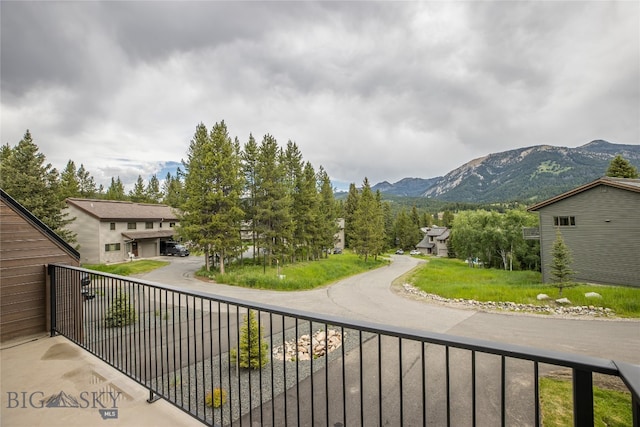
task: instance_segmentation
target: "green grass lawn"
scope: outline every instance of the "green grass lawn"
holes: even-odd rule
[[[473,299],[479,301],[512,302],[524,304],[544,305],[549,303],[535,299],[539,293],[545,293],[553,299],[559,298],[559,289],[549,284],[541,284],[541,273],[528,271],[506,271],[497,269],[469,268],[467,264],[460,260],[437,258],[430,258],[428,263],[414,271],[408,278],[409,283],[426,292],[449,298]],[[587,306],[592,305],[611,309],[620,317],[640,317],[640,289],[630,287],[577,284],[579,285],[563,289],[562,297],[567,297],[574,305]],[[587,298],[583,295],[588,292],[596,292],[602,295],[602,299]]]
[[[542,421],[544,427],[565,427],[573,426],[573,409],[572,386],[571,381],[542,377],[540,381],[540,394]],[[593,386],[594,398],[594,426],[611,427],[624,427],[632,425],[632,417],[631,396],[629,392],[623,392],[605,389]]]
[[[338,255],[330,255],[327,259],[305,262],[299,262],[295,264],[286,264],[278,269],[276,266],[267,267],[265,273],[262,265],[251,265],[245,262],[243,266],[235,265],[227,266],[224,275],[220,275],[217,271],[208,272],[202,269],[196,273],[200,276],[208,277],[219,283],[252,288],[278,290],[299,290],[310,289],[326,285],[346,277],[387,265],[388,261],[378,258],[377,261],[370,257],[366,263],[362,258],[348,252]]]
[[[84,268],[117,275],[126,276],[137,274],[142,274],[167,265],[170,262],[153,260],[140,260],[136,261],[117,264],[109,264],[111,265],[101,264],[83,265]]]

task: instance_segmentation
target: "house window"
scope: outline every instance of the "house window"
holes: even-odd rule
[[[120,243],[113,243],[109,244],[105,244],[105,252],[116,251],[120,251]]]
[[[131,222],[127,224],[127,229],[131,230],[135,230],[137,228],[136,225],[138,225],[134,222]]]
[[[110,230],[116,230],[116,223],[112,222],[110,224]]]
[[[575,226],[576,224],[575,217],[573,216],[554,216],[554,225],[557,226],[561,227],[568,226]]]
[[[176,227],[175,226],[175,222],[170,222],[170,228]]]
[[[152,226],[154,226],[153,222],[146,222],[145,225],[145,229],[151,229],[155,228]]]

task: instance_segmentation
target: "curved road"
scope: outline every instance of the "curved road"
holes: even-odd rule
[[[489,340],[618,360],[640,364],[640,322],[633,320],[621,320],[582,318],[571,319],[537,315],[510,314],[481,312],[468,309],[452,308],[411,299],[394,293],[391,289],[391,282],[423,261],[409,256],[392,256],[393,261],[389,266],[344,279],[329,286],[308,291],[288,292],[257,290],[204,282],[194,278],[194,272],[204,264],[203,257],[190,256],[185,258],[161,258],[172,262],[169,266],[155,270],[139,277],[145,280],[172,285],[209,293],[222,297],[228,297],[306,311],[333,315],[376,323]]]

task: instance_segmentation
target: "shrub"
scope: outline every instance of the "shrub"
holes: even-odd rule
[[[221,407],[222,405],[226,403],[226,392],[224,389],[217,387],[212,392],[208,392],[205,397],[205,401],[206,405],[210,407],[217,408]]]
[[[244,317],[244,321],[240,331],[240,345],[239,366],[243,368],[258,369],[264,366],[268,361],[268,344],[263,338],[263,329],[259,328],[257,318],[254,310],[249,310],[249,315]],[[231,349],[230,354],[230,359],[232,364],[238,363],[238,353],[236,349]]]
[[[137,318],[135,308],[130,304],[128,294],[118,293],[108,310],[105,319],[105,325],[108,327],[120,327],[128,325],[134,322]]]

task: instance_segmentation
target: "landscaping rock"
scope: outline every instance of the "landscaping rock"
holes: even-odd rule
[[[273,353],[275,358],[280,360],[299,361],[307,361],[314,357],[319,357],[338,349],[342,344],[342,334],[338,331],[334,329],[329,329],[326,334],[324,330],[318,331],[311,336],[306,334],[301,336],[297,341],[293,340],[287,341],[281,346],[274,348]]]
[[[593,292],[587,292],[586,294],[585,292],[585,297],[588,298],[602,298],[602,297],[599,293]]]
[[[480,310],[488,310],[492,311],[497,310],[516,312],[522,312],[542,314],[549,314],[561,316],[582,316],[605,317],[615,317],[615,312],[608,308],[593,306],[565,306],[561,304],[570,304],[570,302],[566,297],[555,302],[562,305],[548,306],[550,305],[518,304],[511,302],[495,302],[493,301],[481,302],[473,300],[455,299],[448,299],[434,294],[430,294],[420,290],[409,284],[404,283],[402,286],[405,293],[421,298],[444,304],[458,306]]]
[[[536,298],[537,298],[538,301],[547,300],[551,299],[550,298],[547,294],[541,293],[542,294],[538,294]]]
[[[556,299],[555,301],[556,303],[564,305],[571,304],[571,301],[567,298],[566,297],[564,298]]]

